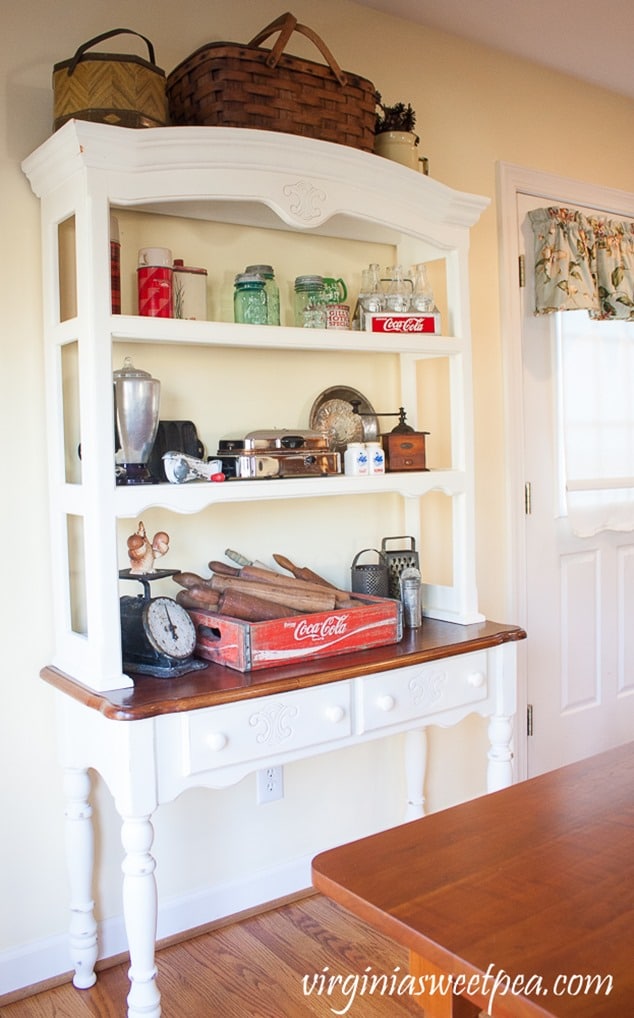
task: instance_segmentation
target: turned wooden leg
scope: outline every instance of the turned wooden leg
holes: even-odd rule
[[[86,769],[75,769],[67,768],[64,773],[64,792],[66,801],[65,818],[66,847],[71,899],[70,904],[70,953],[75,972],[73,983],[77,988],[84,989],[91,987],[97,981],[94,969],[97,957],[97,926],[94,916],[94,902],[92,898],[92,887],[94,856],[94,840],[92,820],[92,809],[89,802],[90,788],[90,778]]]
[[[124,818],[122,828],[122,842],[126,854],[122,865],[123,873],[123,907],[130,957],[129,979],[131,984],[128,999],[128,1018],[159,1018],[161,1012],[159,991],[156,982],[155,949],[157,918],[157,891],[154,873],[155,861],[151,854],[154,832],[149,817]]]
[[[481,1012],[480,1007],[461,995],[453,994],[450,989],[450,976],[432,963],[410,951],[409,972],[417,981],[417,987],[424,988],[425,992],[418,994],[413,998],[424,1011],[424,1018],[478,1018]]]
[[[509,716],[497,716],[490,717],[488,728],[489,745],[487,779],[487,792],[493,792],[509,786],[513,783],[513,773],[511,744],[513,733],[513,719]]]
[[[425,815],[424,806],[425,802],[424,791],[427,757],[427,733],[425,728],[406,732],[405,759],[407,795],[406,821],[418,819]]]

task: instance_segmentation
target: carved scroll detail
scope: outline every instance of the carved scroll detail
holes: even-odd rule
[[[289,199],[289,211],[297,218],[307,223],[323,217],[323,205],[327,197],[324,191],[305,180],[299,180],[294,183],[285,185],[283,191],[285,197]]]
[[[298,715],[298,708],[288,706],[281,702],[272,705],[264,710],[255,713],[249,718],[250,727],[259,727],[261,731],[257,732],[256,741],[260,744],[271,744],[280,743],[291,737],[294,733],[293,727],[289,722]]]
[[[436,672],[427,672],[409,682],[409,688],[413,703],[418,707],[427,708],[441,700],[444,694],[448,676],[445,671],[438,671]]]

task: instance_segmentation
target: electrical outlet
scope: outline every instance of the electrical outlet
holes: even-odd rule
[[[272,802],[283,798],[284,793],[283,784],[283,766],[273,766],[262,769],[257,772],[257,800],[258,804],[262,804]]]

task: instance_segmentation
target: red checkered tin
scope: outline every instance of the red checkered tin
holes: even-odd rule
[[[173,281],[172,256],[171,251],[166,248],[145,248],[139,250],[137,274],[138,284],[138,312],[141,316],[164,317],[173,317],[173,295],[172,291]]]
[[[138,267],[138,287],[139,315],[157,317],[172,317],[172,269],[165,267],[148,267]]]

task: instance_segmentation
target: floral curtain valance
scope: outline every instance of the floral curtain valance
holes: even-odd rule
[[[557,311],[587,309],[592,317],[601,320],[634,320],[634,223],[586,215],[576,210],[552,207],[533,210],[528,213],[535,239],[535,314],[545,314]]]

